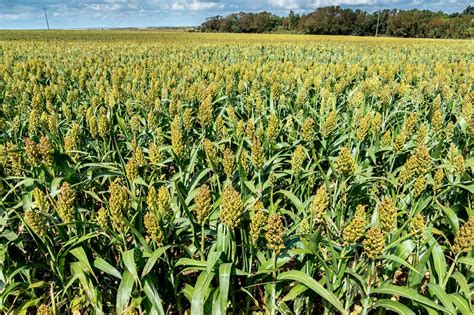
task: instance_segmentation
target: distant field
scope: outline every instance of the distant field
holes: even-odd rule
[[[218,34],[171,31],[0,31],[0,313],[27,312],[42,314],[93,313],[140,314],[368,314],[396,312],[403,314],[452,313],[473,314],[474,246],[473,174],[474,170],[474,60],[473,41],[263,34]]]

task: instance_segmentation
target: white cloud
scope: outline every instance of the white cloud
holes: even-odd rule
[[[192,0],[194,1],[180,1],[172,3],[171,8],[173,10],[184,10],[201,11],[213,9],[221,9],[225,7],[225,4],[223,3],[208,1],[198,1]]]
[[[376,3],[376,0],[267,0],[268,5],[274,8],[290,10],[291,9],[295,10],[302,9],[314,9],[320,7],[336,5],[372,5]]]

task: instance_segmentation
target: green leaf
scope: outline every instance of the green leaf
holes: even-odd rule
[[[435,243],[435,244],[432,251],[432,257],[438,280],[437,283],[441,284],[443,281],[447,273],[447,268],[446,259],[443,251],[438,243],[433,239]]]
[[[439,203],[437,203],[438,208],[442,210],[444,214],[447,218],[453,230],[453,234],[457,234],[457,233],[459,229],[459,221],[457,216],[453,209],[445,206]]]
[[[224,263],[226,264],[221,264],[219,267],[219,287],[220,291],[219,294],[219,298],[220,308],[221,314],[227,314],[226,310],[227,310],[228,295],[230,283],[230,276],[232,268],[232,263]]]
[[[158,291],[153,283],[150,279],[146,279],[144,282],[143,289],[148,299],[153,306],[153,308],[159,313],[157,314],[163,315],[166,313],[165,312],[162,305],[162,301],[159,295]]]
[[[455,271],[451,276],[452,278],[456,280],[459,285],[461,290],[464,294],[466,298],[470,298],[471,292],[469,288],[469,285],[465,277],[459,271]]]
[[[443,305],[448,309],[450,313],[455,313],[455,309],[451,301],[451,300],[445,291],[437,284],[433,282],[434,283],[428,283],[428,287],[431,294],[436,296]]]
[[[379,294],[386,294],[394,296],[398,295],[408,299],[425,305],[444,312],[448,312],[445,308],[435,303],[429,299],[421,295],[413,289],[405,287],[388,284],[372,290],[372,295]]]
[[[142,278],[146,276],[152,269],[154,266],[156,262],[167,249],[171,247],[171,246],[167,245],[169,246],[164,246],[159,248],[152,253],[144,267],[141,276]]]
[[[393,255],[380,255],[379,258],[391,260],[404,266],[408,268],[414,272],[419,273],[417,270],[406,261],[397,256]]]
[[[73,255],[79,260],[79,262],[83,267],[84,268],[93,275],[94,275],[93,269],[92,268],[89,262],[86,254],[83,248],[82,247],[78,247],[73,249],[69,252]]]
[[[474,258],[464,257],[462,257],[458,259],[458,262],[464,264],[472,266],[474,266]]]
[[[298,213],[302,212],[304,210],[304,206],[303,204],[298,197],[295,196],[292,192],[285,190],[281,190],[277,192],[285,196],[292,202],[296,209]]]
[[[95,260],[93,265],[98,269],[104,272],[117,278],[121,279],[121,275],[119,271],[103,259],[99,257]]]
[[[281,299],[281,302],[284,302],[293,300],[308,289],[308,287],[302,284],[298,284],[292,288],[288,293],[288,294]]]
[[[134,250],[129,250],[122,253],[122,256],[125,267],[130,273],[132,275],[136,282],[139,282],[136,266],[134,259]]]
[[[404,315],[415,315],[415,313],[406,306],[398,302],[390,300],[391,299],[379,299],[381,300],[377,300],[375,304],[373,305],[373,309],[375,309],[379,307]]]
[[[208,295],[209,286],[211,282],[214,277],[214,273],[212,272],[203,271],[198,278],[196,283],[192,297],[191,304],[191,313],[193,314],[200,315],[204,314],[204,305]]]
[[[127,270],[126,269],[122,275],[122,279],[119,286],[117,291],[116,304],[116,311],[118,314],[122,314],[122,313],[128,305],[134,285],[134,280],[132,274]]]
[[[450,298],[452,303],[456,306],[457,310],[461,312],[462,315],[472,315],[473,313],[471,308],[467,299],[462,296],[458,293],[453,293],[449,295],[449,299]]]
[[[312,290],[334,306],[338,310],[343,314],[347,314],[342,304],[335,295],[327,290],[319,283],[314,279],[308,275],[301,271],[293,270],[286,272],[282,273],[276,278],[279,280],[291,280],[296,281],[306,286]]]

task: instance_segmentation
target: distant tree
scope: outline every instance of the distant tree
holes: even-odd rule
[[[208,32],[230,32],[259,33],[272,32],[282,30],[286,31],[311,34],[374,36],[376,32],[381,36],[386,35],[400,37],[462,38],[469,38],[474,36],[474,25],[473,21],[474,7],[468,6],[463,12],[449,15],[441,12],[433,12],[425,10],[381,10],[370,14],[365,11],[359,10],[344,9],[339,6],[320,7],[311,13],[300,15],[291,10],[287,17],[280,17],[269,12],[249,13],[243,12],[230,14],[224,17],[218,16],[207,18],[201,26],[201,31]]]

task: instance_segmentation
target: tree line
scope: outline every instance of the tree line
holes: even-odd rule
[[[416,9],[406,10],[387,9],[370,13],[360,10],[345,9],[338,6],[330,6],[316,9],[315,11],[307,14],[297,14],[293,11],[289,12],[288,16],[281,17],[269,12],[249,13],[243,12],[230,14],[226,16],[215,16],[207,18],[205,22],[201,24],[200,30],[204,32],[262,33],[275,32],[283,32],[309,34],[372,36],[376,35],[383,36],[429,38],[474,38],[474,7],[469,6],[461,13],[449,14]]]

